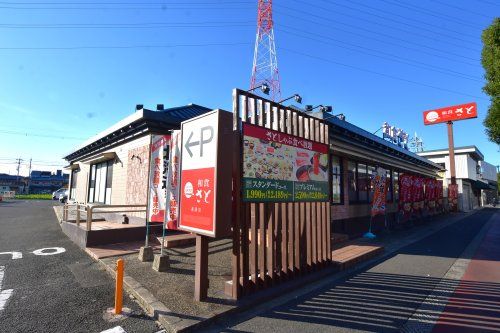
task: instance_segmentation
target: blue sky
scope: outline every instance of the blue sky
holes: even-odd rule
[[[153,109],[157,102],[169,107],[192,103],[230,110],[232,87],[249,87],[256,28],[257,1],[178,0],[170,1],[107,0],[99,3],[80,0],[0,1],[0,172],[15,172],[15,158],[24,159],[21,173],[26,173],[26,163],[32,157],[35,168],[53,169],[63,164],[61,157],[82,141],[108,127],[133,112],[137,103]],[[498,146],[488,141],[482,125],[490,101],[482,91],[484,73],[480,63],[481,33],[500,12],[500,3],[495,0],[348,0],[274,0],[275,36],[283,96],[300,93],[304,104],[334,105],[334,113],[344,113],[349,121],[369,131],[376,131],[384,121],[402,128],[412,135],[415,131],[423,138],[426,150],[447,147],[446,124],[424,127],[421,111],[473,101],[478,102],[479,118],[455,123],[455,145],[477,145],[489,163],[500,165]]]

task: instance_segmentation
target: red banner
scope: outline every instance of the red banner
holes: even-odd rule
[[[412,197],[412,176],[404,174],[400,174],[398,184],[399,182],[399,211],[402,212],[404,218],[409,218],[412,211],[412,205],[411,207]]]
[[[427,178],[429,179],[425,179],[425,200],[427,208],[429,212],[433,212],[435,210],[436,206],[436,193],[435,189],[436,185],[436,181],[435,179]]]
[[[371,215],[374,216],[380,214],[385,214],[386,209],[387,185],[387,177],[385,169],[379,168],[374,176],[371,180],[371,183],[374,189],[373,201],[372,202]]]
[[[448,202],[450,209],[454,210],[457,208],[458,202],[458,185],[456,184],[449,184],[448,187]]]
[[[435,196],[437,205],[439,209],[442,209],[443,207],[443,181],[441,180],[436,180],[435,189]]]
[[[418,176],[412,176],[412,202],[413,210],[416,211],[421,211],[422,208],[423,210],[424,202],[424,179]]]

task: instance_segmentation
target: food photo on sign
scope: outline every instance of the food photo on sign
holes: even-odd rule
[[[244,199],[248,201],[327,201],[329,192],[328,181],[328,146],[323,144],[249,124],[244,124],[243,155]]]

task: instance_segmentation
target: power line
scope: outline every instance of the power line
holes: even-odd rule
[[[147,28],[151,29],[164,28],[215,28],[236,27],[240,26],[245,27],[253,25],[248,21],[245,23],[238,22],[230,23],[221,23],[215,22],[211,24],[206,24],[188,23],[184,24],[176,23],[177,24],[169,23],[148,23],[132,24],[128,23],[120,24],[0,24],[0,28],[9,29],[124,29]]]
[[[38,137],[53,138],[61,139],[80,140],[85,140],[86,138],[73,137],[67,136],[57,136],[53,135],[37,134],[24,132],[12,131],[0,130],[0,133],[12,135],[32,136]]]
[[[392,11],[389,11],[378,8],[377,7],[369,6],[365,4],[352,0],[348,1],[351,3],[357,4],[359,6],[371,9],[379,12],[386,13],[392,16],[399,17],[405,20],[407,20],[415,22],[419,24],[423,24],[437,29],[444,30],[463,36],[467,36],[471,38],[475,39],[476,37],[472,35],[463,33],[463,32],[447,28],[447,27],[440,26],[438,25],[432,24],[423,20],[418,20],[412,17],[401,15]],[[359,10],[352,7],[349,7],[355,10]],[[370,14],[371,15],[372,14],[368,11],[364,11]],[[323,1],[328,2],[327,0],[323,0]]]
[[[409,65],[415,67],[433,71],[437,71],[444,74],[459,78],[466,79],[478,82],[484,82],[479,78],[462,73],[414,60],[395,56],[389,53],[376,50],[362,46],[336,39],[323,35],[302,31],[300,32],[320,37],[321,38],[328,39],[338,43],[350,45],[360,49],[364,49],[365,51],[358,50],[350,47],[343,46],[344,49],[352,50],[352,51],[367,55],[371,55],[380,58]],[[280,31],[303,38],[316,41],[328,45],[334,45],[334,43],[325,42],[319,39],[313,38],[307,36],[301,35],[281,29],[275,29]],[[295,28],[286,26],[285,27],[294,29]],[[374,52],[378,53],[380,54],[375,54]]]
[[[404,29],[400,28],[387,24],[376,21],[364,18],[363,19],[364,22],[370,22],[378,26],[383,26],[393,30],[397,30],[408,34],[412,34],[420,37],[442,42],[451,45],[464,49],[468,49],[473,50],[473,49],[459,44],[438,38],[437,38],[409,30]],[[359,17],[355,15],[340,12],[341,15],[353,18],[359,21]],[[334,12],[330,9],[322,6],[314,5],[313,6],[322,10],[323,11]],[[306,2],[298,0],[293,0],[297,2],[302,3],[310,5]],[[307,12],[303,14],[308,14]],[[334,11],[338,13],[338,11]]]
[[[406,3],[404,4],[400,2],[395,2],[387,0],[378,0],[392,5],[401,7],[409,10],[416,11],[435,17],[453,22],[456,24],[467,25],[471,27],[478,28],[482,28],[476,24],[468,23],[467,21],[455,17],[450,15],[444,14],[411,4]]]
[[[469,14],[473,14],[487,18],[491,18],[491,17],[478,12],[473,11],[467,8],[465,8],[447,3],[443,1],[437,0],[432,0],[432,2],[438,3],[442,5],[466,12]]]
[[[185,1],[181,2],[144,2],[85,2],[18,2],[0,1],[0,4],[9,5],[134,5],[138,4],[143,5],[174,5],[197,4],[253,4],[253,1],[220,1],[212,2],[208,1],[196,2],[189,2]]]
[[[54,47],[0,47],[0,50],[71,50],[94,49],[136,49],[159,48],[164,48],[187,47],[198,47],[221,46],[235,46],[248,45],[252,44],[247,42],[241,43],[222,43],[188,44],[157,45],[152,44],[150,45],[126,45],[104,46],[72,46],[64,47],[66,46]]]
[[[387,44],[405,48],[405,49],[412,50],[449,60],[473,66],[477,66],[479,59],[469,57],[447,50],[445,51],[440,49],[416,42],[412,40],[411,42],[406,39],[401,38],[391,35],[379,32],[376,33],[377,36],[383,36],[388,38],[391,40],[395,40],[421,47],[422,48],[444,53],[446,55],[438,55],[425,51],[421,49],[408,46],[404,46],[400,44],[375,37],[369,36],[362,34],[339,28],[335,28],[335,30],[339,30],[368,39],[378,41]],[[364,31],[374,35],[374,30],[368,29],[350,24],[341,22],[322,16],[310,13],[306,14],[326,21]],[[278,12],[282,15],[288,16],[296,19],[312,23],[316,25],[321,25],[332,29],[331,25],[326,24],[312,20],[305,19],[303,17],[281,12]],[[468,62],[451,58],[447,55],[470,60],[473,60],[475,63]],[[280,5],[278,6],[296,11],[292,8]]]
[[[0,9],[17,10],[80,10],[78,11],[87,10],[236,10],[249,9],[252,7],[170,7],[170,5],[164,4],[153,7],[22,7],[6,6],[4,5],[0,6]]]
[[[445,88],[439,87],[424,83],[404,78],[389,74],[383,73],[368,69],[351,65],[317,56],[286,48],[278,47],[280,49],[288,52],[293,53],[306,57],[338,65],[344,67],[354,69],[360,71],[369,73],[385,77],[400,81],[409,83],[434,89],[451,93],[465,96],[472,97],[477,99],[488,100],[487,98],[466,93]]]
[[[390,21],[395,23],[413,28],[417,28],[419,30],[430,32],[433,34],[440,35],[449,38],[464,42],[471,44],[472,43],[477,43],[472,41],[463,39],[449,34],[443,33],[435,29],[431,29],[420,26],[422,25],[417,25],[404,22],[385,16],[375,14],[371,11],[361,9],[334,2],[332,2],[325,0],[321,0],[324,2],[353,10],[357,12],[366,13],[372,17],[376,17],[381,19],[385,21]],[[464,34],[458,33],[462,36]],[[318,8],[324,8],[323,6]],[[395,16],[392,13],[391,16]],[[431,38],[430,36],[425,38]],[[334,11],[330,9],[329,11]],[[440,31],[442,29],[439,27]],[[313,5],[317,7],[319,6]],[[365,7],[369,6],[362,6]],[[293,1],[299,1],[295,0]]]

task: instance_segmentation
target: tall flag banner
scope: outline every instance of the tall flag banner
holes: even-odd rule
[[[170,187],[170,197],[167,203],[167,207],[168,213],[166,216],[166,229],[177,230],[178,228],[178,210],[179,194],[180,172],[181,141],[181,130],[174,130],[172,134],[170,142],[171,158],[168,164],[169,171],[169,178],[166,185]]]
[[[455,210],[457,208],[458,202],[458,185],[456,184],[449,184],[448,187],[448,204],[451,210]]]
[[[427,178],[429,179],[425,179],[425,200],[427,208],[429,212],[430,213],[434,212],[436,207],[435,194],[436,196],[435,185],[435,179]]]
[[[170,135],[152,135],[151,153],[150,160],[149,188],[148,209],[148,217],[150,222],[158,222],[163,223],[165,217],[166,195],[166,179],[168,159],[169,154],[168,149],[168,144],[170,139]]]
[[[412,187],[413,189],[412,183],[413,181],[412,176],[405,174],[399,174],[399,208],[400,214],[402,214],[404,219],[408,219],[411,215],[412,211]]]
[[[371,180],[371,184],[374,190],[374,193],[371,208],[371,217],[375,216],[379,214],[384,215],[386,211],[387,182],[387,174],[385,169],[379,167],[376,171]]]
[[[441,180],[436,180],[435,189],[435,194],[437,205],[437,207],[441,212],[443,208],[443,181]]]
[[[412,199],[413,211],[421,213],[424,206],[424,179],[421,177],[417,176],[413,176],[412,179]]]

